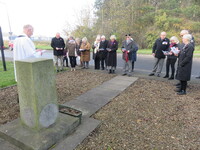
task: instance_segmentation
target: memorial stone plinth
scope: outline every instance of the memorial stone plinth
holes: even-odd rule
[[[65,137],[75,131],[75,129],[79,126],[81,122],[81,118],[61,113],[60,114],[57,102],[57,92],[56,88],[54,68],[52,59],[36,58],[30,58],[22,60],[18,61],[15,61],[16,67],[18,92],[19,96],[20,114],[20,119],[17,119],[4,125],[0,125],[0,137],[23,150],[47,150],[53,146]]]
[[[51,59],[37,58],[31,58],[22,60],[15,62],[16,66],[17,81],[19,98],[20,112],[21,123],[28,127],[38,131],[44,128],[46,128],[54,124],[56,121],[59,113],[58,112],[57,96],[55,82],[55,77],[53,65],[53,60]]]

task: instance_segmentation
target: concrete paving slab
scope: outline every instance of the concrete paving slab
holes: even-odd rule
[[[99,110],[99,106],[94,104],[85,102],[84,101],[72,100],[74,101],[70,101],[68,102],[63,104],[63,105],[67,105],[66,106],[74,108],[78,110],[82,111],[83,118],[84,117],[89,117],[93,114],[98,110]]]
[[[92,89],[78,97],[74,100],[66,103],[64,105],[80,110],[83,112],[83,116],[87,116],[89,117],[104,106],[114,98],[117,96],[124,90],[134,82],[138,79],[134,77],[127,77],[117,76],[108,81],[103,83],[102,85],[97,86],[97,87]]]
[[[14,120],[14,121],[1,126],[0,129],[0,137],[23,150],[46,150],[52,146],[66,135],[71,134],[80,123],[80,122],[79,118],[74,117],[60,113],[56,124],[48,129],[42,130],[39,132],[34,131],[29,129],[22,126],[19,119]],[[6,144],[2,147],[6,148]]]
[[[101,122],[92,118],[83,118],[82,124],[77,128],[77,130],[65,139],[62,141],[54,148],[51,150],[74,150],[77,146],[78,145],[92,132],[99,126]]]
[[[21,150],[21,149],[15,146],[4,140],[0,138],[0,150]]]

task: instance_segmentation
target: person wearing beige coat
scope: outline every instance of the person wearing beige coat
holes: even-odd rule
[[[91,46],[89,42],[88,42],[86,37],[85,36],[82,40],[82,43],[80,47],[81,55],[81,62],[83,62],[83,69],[88,69],[89,67],[90,56],[90,52]]]

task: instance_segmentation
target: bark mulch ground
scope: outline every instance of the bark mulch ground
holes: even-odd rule
[[[99,128],[94,131],[82,144],[78,146],[77,150],[149,150],[196,150],[200,149],[200,85],[196,84],[192,84],[188,89],[188,94],[184,96],[178,96],[174,91],[174,87],[172,83],[145,79],[140,79],[132,85],[93,116],[94,118],[103,121]]]
[[[59,104],[62,104],[68,101],[72,100],[76,97],[95,87],[112,78],[115,75],[111,75],[100,73],[91,73],[91,72],[76,70],[78,71],[72,72],[65,72],[57,74],[56,78],[56,82],[58,94],[58,100]],[[8,88],[0,89],[0,124],[4,124],[15,119],[19,117],[19,105],[17,101],[18,97],[17,90],[17,86],[13,86]]]

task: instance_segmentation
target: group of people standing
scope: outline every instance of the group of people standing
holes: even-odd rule
[[[100,36],[101,35],[97,35],[97,37],[93,45],[93,57],[95,64],[95,69],[100,69],[100,67],[103,71],[105,68],[107,69],[109,73],[115,73],[116,68],[117,64],[117,57],[118,43],[115,35],[113,35],[110,37],[110,41],[107,41],[104,35]],[[123,54],[122,57],[123,61],[124,59],[123,71],[123,75],[126,75],[131,76],[131,72],[133,72],[134,68],[134,62],[135,62],[137,57],[136,53],[138,49],[138,47],[137,45],[131,37],[131,35],[127,33],[125,41],[123,41],[121,50]],[[105,67],[104,65],[105,63]]]
[[[80,66],[84,69],[88,69],[89,67],[90,55],[90,50],[92,47],[93,51],[94,69],[100,70],[98,69],[104,70],[106,69],[110,74],[115,72],[117,65],[117,57],[118,43],[115,35],[111,35],[109,42],[104,35],[98,35],[94,43],[91,47],[91,45],[88,41],[86,37],[85,37],[81,40],[78,38],[74,39],[71,35],[69,38],[66,42],[66,45],[64,41],[64,40],[60,35],[58,32],[54,38],[53,38],[51,42],[51,46],[53,49],[55,64],[57,71],[57,72],[62,71],[64,66],[68,67],[68,57],[70,60],[71,71],[75,71],[75,68],[77,64],[77,59],[75,58],[80,57]],[[138,49],[138,47],[134,40],[132,39],[130,34],[125,35],[126,39],[122,43],[121,51],[123,52],[122,58],[124,62],[123,69],[123,75],[126,75],[131,76],[131,72],[133,72],[134,68],[134,62],[136,61],[137,57],[136,53]]]
[[[148,76],[155,76],[160,77],[160,76],[165,58],[167,57],[166,66],[166,75],[163,77],[172,80],[175,78],[181,82],[176,84],[177,88],[176,90],[180,96],[186,94],[187,82],[191,77],[193,54],[195,46],[195,42],[193,36],[189,34],[188,30],[183,30],[179,33],[182,38],[182,43],[180,43],[177,37],[173,36],[169,39],[165,36],[167,36],[166,32],[162,32],[159,37],[154,43],[152,52],[155,59],[155,63],[152,72]],[[90,54],[91,45],[85,36],[82,40],[78,38],[74,39],[71,35],[65,44],[64,39],[63,39],[58,32],[55,37],[52,39],[51,44],[53,51],[55,63],[56,68],[58,72],[63,70],[64,63],[66,60],[66,67],[68,64],[68,56],[70,60],[71,71],[75,71],[77,63],[76,59],[79,55],[80,59],[80,64],[84,70],[85,69],[89,68]],[[116,68],[117,64],[117,57],[118,43],[115,34],[111,36],[109,42],[103,34],[102,36],[98,35],[93,45],[92,44],[93,52],[93,57],[95,64],[95,69],[106,69],[110,73],[115,73]],[[19,36],[14,43],[14,61],[32,57],[38,52],[43,53],[38,50],[35,50],[35,46],[30,38],[33,33],[33,27],[30,25],[24,25],[23,30],[24,34]],[[138,49],[138,47],[134,40],[132,39],[130,34],[127,34],[125,39],[122,43],[121,50],[123,54],[122,56],[124,64],[123,69],[123,75],[131,76],[131,72],[133,71],[134,67],[134,63],[137,57],[136,53]],[[175,64],[178,58],[178,63],[176,72],[175,76]],[[171,76],[168,74],[171,66]],[[17,81],[16,74],[16,70],[15,73],[15,78]]]
[[[153,76],[156,75],[157,77],[161,77],[160,76],[165,58],[167,57],[166,64],[166,74],[163,78],[168,78],[169,80],[173,80],[176,76],[176,79],[180,81],[180,82],[176,84],[177,88],[175,91],[176,91],[178,95],[185,95],[186,93],[187,81],[189,81],[191,77],[192,63],[193,57],[193,53],[195,46],[195,42],[193,36],[189,34],[188,30],[183,30],[179,33],[182,39],[182,43],[181,44],[176,36],[172,36],[169,41],[169,39],[165,36],[167,36],[166,32],[162,32],[159,37],[155,42],[153,46],[153,52],[152,50],[153,55],[155,58],[155,63],[153,68],[152,73],[149,74],[149,76]],[[178,58],[178,63],[175,77],[175,65]],[[171,68],[171,77],[169,74],[170,66]]]
[[[60,38],[60,33],[57,33],[55,37],[53,38],[51,42],[51,46],[53,49],[54,59],[57,72],[62,71],[64,66],[68,67],[68,57],[70,61],[71,71],[75,71],[75,68],[77,64],[77,62],[76,58],[79,57],[80,57],[80,65],[84,68],[88,69],[89,67],[90,55],[90,51],[91,47],[86,37],[85,36],[82,40],[78,38],[74,39],[71,35],[68,39],[65,44],[64,40],[61,36]]]

